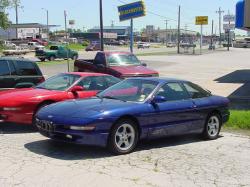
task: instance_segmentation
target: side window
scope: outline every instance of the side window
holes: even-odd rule
[[[17,75],[16,69],[12,61],[9,61],[10,74],[13,75]]]
[[[188,94],[182,87],[179,83],[170,83],[166,84],[159,89],[161,90],[159,90],[157,95],[165,97],[167,101],[173,101],[189,99],[189,95]]]
[[[204,90],[200,87],[199,86],[192,83],[184,83],[184,86],[190,95],[192,99],[202,98],[211,96],[211,94]]]
[[[85,88],[85,90],[89,91],[102,90],[106,89],[107,87],[106,83],[103,77],[98,77],[92,76],[94,77],[87,77],[80,81],[80,82],[76,85],[81,86]]]
[[[5,76],[10,75],[9,67],[7,61],[0,61],[0,76]]]
[[[16,63],[20,72],[21,75],[27,76],[36,75],[38,74],[36,69],[32,62],[21,61],[17,61]]]
[[[95,58],[95,64],[101,64],[105,65],[105,58],[103,53],[97,53],[96,57]]]

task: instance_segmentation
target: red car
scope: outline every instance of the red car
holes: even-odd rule
[[[31,42],[36,42],[41,45],[46,46],[48,46],[48,42],[44,40],[35,38],[31,40],[33,41]]]
[[[72,73],[62,73],[50,78],[44,82],[35,87],[31,88],[9,90],[0,92],[0,122],[10,122],[24,124],[32,124],[33,120],[33,117],[40,108],[53,103],[70,99],[87,98],[94,96],[99,92],[119,82],[121,80],[112,76],[103,74],[95,73],[83,73],[76,72]]]

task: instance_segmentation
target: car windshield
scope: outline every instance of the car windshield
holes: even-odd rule
[[[131,54],[111,54],[113,55],[108,55],[107,58],[107,62],[108,62],[110,66],[119,66],[136,65],[141,65],[141,62],[139,61],[135,55]]]
[[[80,77],[79,75],[65,74],[60,74],[50,78],[36,87],[37,88],[42,89],[53,90],[64,91],[71,87],[74,83],[80,79]]]
[[[154,91],[158,84],[158,82],[149,80],[135,79],[127,79],[105,90],[97,95],[98,97],[103,98],[113,99],[118,100],[134,102],[144,102],[153,91]]]

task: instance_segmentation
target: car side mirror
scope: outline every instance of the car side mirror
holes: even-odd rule
[[[141,65],[147,67],[147,64],[146,63],[142,63]]]
[[[76,86],[72,87],[70,91],[73,93],[77,93],[78,92],[86,90],[83,88],[85,87],[79,86]]]
[[[153,104],[154,102],[154,104],[166,102],[168,100],[163,96],[155,96],[152,101]]]

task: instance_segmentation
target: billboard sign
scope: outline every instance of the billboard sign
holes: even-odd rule
[[[198,25],[208,25],[208,16],[196,16],[196,20],[195,24]]]
[[[240,29],[249,30],[250,28],[250,0],[241,0],[237,2],[236,7],[236,28]]]
[[[131,19],[141,17],[146,15],[145,6],[143,1],[140,1],[136,2],[120,6],[118,8],[119,15],[120,21],[130,20]]]

